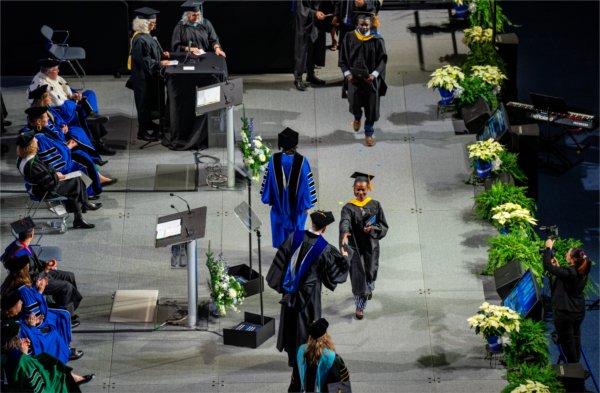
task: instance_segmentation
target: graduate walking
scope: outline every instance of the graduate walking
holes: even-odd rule
[[[274,248],[278,248],[294,231],[303,230],[307,217],[307,211],[317,203],[317,194],[312,172],[307,159],[296,152],[299,134],[291,128],[287,128],[278,134],[278,146],[283,150],[272,155],[264,175],[260,193],[262,202],[271,206],[271,215],[272,243]]]
[[[341,212],[340,229],[340,241],[341,247],[347,246],[351,251],[351,260],[350,273],[352,288],[356,306],[355,316],[359,320],[363,319],[367,302],[372,298],[379,265],[379,240],[386,236],[388,229],[388,225],[381,206],[379,202],[366,195],[372,190],[371,180],[373,176],[356,171],[351,177],[355,179],[353,187],[355,198],[344,205]]]
[[[302,230],[294,232],[280,247],[267,274],[267,281],[268,285],[282,295],[280,320],[277,343],[277,350],[287,352],[289,366],[293,367],[296,362],[298,348],[307,341],[309,324],[321,317],[321,295],[322,285],[332,291],[340,284],[346,282],[348,271],[347,251],[341,253],[324,239],[322,235],[326,230],[327,226],[335,221],[332,212],[315,211],[311,214],[312,228],[306,231]]]
[[[355,116],[351,126],[356,133],[360,130],[363,113],[365,117],[364,129],[366,147],[375,145],[374,134],[374,124],[380,117],[380,97],[386,95],[387,87],[385,80],[385,72],[387,57],[384,41],[382,37],[375,29],[373,23],[374,15],[366,12],[358,12],[356,18],[357,27],[353,33],[346,34],[341,44],[339,65],[344,75],[342,98],[347,98],[349,103],[349,111]]]

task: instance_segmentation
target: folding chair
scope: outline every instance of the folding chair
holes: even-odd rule
[[[63,204],[67,199],[66,197],[62,196],[47,198],[48,193],[47,191],[42,199],[37,198],[31,191],[31,187],[26,187],[29,196],[31,201],[31,204],[26,215],[33,209],[33,214],[31,214],[32,219],[42,203],[45,203],[49,211],[53,213],[55,217],[43,217],[37,220],[43,220],[40,227],[36,227],[36,231],[41,234],[63,234],[67,232],[67,226],[66,221],[69,215]]]
[[[55,30],[46,25],[43,25],[40,30],[42,35],[47,39],[47,48],[50,54],[57,60],[67,62],[77,77],[81,82],[83,87],[85,87],[85,79],[86,74],[79,60],[85,60],[86,56],[85,48],[79,47],[70,47],[67,42],[70,34],[68,30]],[[61,33],[65,34],[64,40],[60,43],[53,42],[54,33]]]

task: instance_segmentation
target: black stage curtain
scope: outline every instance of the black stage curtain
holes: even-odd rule
[[[81,63],[88,74],[127,74],[126,66],[133,9],[145,6],[153,7],[160,11],[158,20],[157,35],[165,50],[169,49],[172,30],[181,17],[180,1],[4,1],[0,1],[1,40],[1,71],[2,76],[13,75],[33,75],[38,71],[37,60],[48,56],[40,30],[41,26],[45,24],[57,30],[70,30],[69,45],[85,47],[87,59]],[[227,56],[228,69],[232,73],[251,73],[292,72],[293,62],[293,38],[291,1],[234,1],[221,0],[204,2],[205,17],[213,23]],[[69,73],[68,66],[61,69],[65,75]]]

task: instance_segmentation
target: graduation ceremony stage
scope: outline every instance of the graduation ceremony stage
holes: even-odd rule
[[[376,289],[361,321],[354,319],[354,302],[349,281],[332,292],[324,288],[322,309],[339,354],[345,359],[354,392],[498,392],[506,385],[505,368],[486,359],[483,338],[473,333],[466,321],[487,298],[497,301],[492,278],[478,275],[487,263],[487,238],[495,235],[496,230],[472,214],[474,187],[464,183],[470,172],[466,146],[475,140],[475,135],[454,135],[465,128],[463,122],[437,112],[438,93],[425,87],[431,73],[452,50],[450,33],[423,37],[426,71],[421,71],[414,36],[407,31],[414,19],[411,11],[382,11],[381,26],[389,58],[386,71],[387,95],[381,99],[381,118],[375,125],[375,147],[363,146],[364,134],[352,131],[347,101],[341,98],[341,76],[337,63],[338,52],[327,51],[327,65],[316,73],[329,85],[300,92],[293,87],[293,74],[236,75],[244,78],[244,100],[247,117],[254,119],[255,132],[276,149],[277,133],[287,126],[301,133],[298,152],[307,157],[316,179],[319,209],[333,211],[337,221],[323,235],[337,247],[339,216],[343,203],[353,198],[351,173],[358,171],[374,174],[372,197],[381,203],[391,229],[381,243],[380,269]],[[118,290],[159,290],[159,319],[174,309],[169,304],[187,302],[186,269],[171,269],[169,248],[154,248],[156,218],[175,212],[169,205],[174,204],[182,212],[186,206],[167,191],[153,191],[157,164],[195,164],[195,151],[172,151],[156,143],[141,151],[142,141],[136,140],[137,124],[133,93],[125,87],[125,79],[111,76],[87,76],[85,86],[96,91],[102,113],[109,115],[107,143],[118,151],[101,170],[120,180],[101,195],[102,208],[84,217],[97,227],[90,230],[70,230],[64,235],[44,235],[41,244],[62,247],[63,255],[58,268],[75,272],[83,300],[77,312],[82,325],[73,331],[73,344],[86,355],[70,364],[79,375],[95,373],[97,378],[82,388],[83,392],[286,392],[291,374],[286,355],[275,350],[276,335],[256,349],[223,346],[222,331],[242,321],[244,311],[259,313],[259,296],[248,297],[238,313],[229,310],[223,318],[200,316],[197,330],[168,326],[155,330],[155,324],[109,323],[114,293]],[[205,252],[209,246],[233,265],[248,263],[248,235],[234,214],[234,207],[247,198],[246,188],[226,192],[203,187],[201,191],[179,192],[193,208],[207,205],[206,236],[198,241],[199,303],[206,303],[209,298]],[[29,201],[15,166],[14,138],[24,123],[25,93],[30,77],[3,79],[2,93],[13,125],[1,139],[12,147],[0,160],[1,188],[1,242],[3,249],[12,239],[9,224],[25,213]],[[252,207],[263,221],[262,262],[265,276],[273,257],[268,207],[260,203],[260,183],[252,184]],[[280,296],[267,286],[264,293],[265,314],[279,322]],[[444,23],[448,18],[446,10],[421,12],[421,23]],[[226,149],[210,147],[201,154],[217,158],[225,165]],[[239,140],[241,106],[234,110],[234,126]],[[458,54],[467,53],[457,32]],[[236,165],[241,166],[241,153],[236,149]],[[254,240],[253,259],[256,264],[258,251]],[[595,249],[590,252],[597,261],[597,233]],[[41,208],[36,216],[49,216]]]

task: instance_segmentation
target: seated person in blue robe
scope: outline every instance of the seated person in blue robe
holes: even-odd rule
[[[304,230],[308,209],[312,208],[317,203],[317,194],[314,179],[307,159],[295,151],[298,143],[298,133],[290,128],[287,128],[278,134],[278,146],[283,150],[272,155],[264,175],[260,193],[262,202],[271,206],[271,219],[272,241],[273,247],[277,248],[295,231]]]

